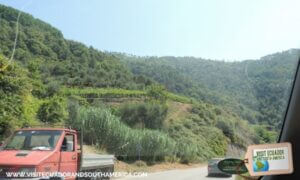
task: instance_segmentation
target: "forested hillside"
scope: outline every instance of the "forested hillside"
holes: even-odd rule
[[[88,47],[81,43],[65,39],[60,31],[48,24],[32,17],[30,14],[22,13],[19,20],[19,31],[14,59],[16,60],[24,66],[36,66],[40,72],[43,83],[47,84],[52,83],[63,84],[69,86],[112,87],[128,88],[132,89],[142,87],[147,83],[152,83],[142,78],[136,79],[123,65],[115,56],[97,50],[92,47]],[[18,13],[20,11],[0,5],[1,18],[0,19],[0,53],[8,57],[11,57],[15,38]]]
[[[70,126],[74,128],[85,128],[85,143],[94,145],[98,148],[114,154],[121,160],[136,160],[141,159],[148,162],[163,161],[180,162],[184,163],[204,161],[212,157],[225,156],[229,144],[243,150],[250,144],[259,143],[274,142],[280,125],[280,110],[284,109],[288,92],[287,88],[292,80],[298,50],[293,50],[265,57],[257,61],[247,61],[232,63],[198,59],[190,57],[177,58],[173,57],[138,57],[100,51],[80,43],[65,39],[60,31],[50,25],[22,12],[18,22],[18,10],[0,5],[0,139],[6,138],[14,129],[36,125],[43,126],[53,125]],[[16,42],[15,55],[12,59],[17,29],[19,33]]]
[[[292,49],[291,50],[266,56],[258,60],[250,60],[239,62],[225,62],[189,57],[143,57],[127,56],[123,54],[118,54],[119,57],[125,61],[135,75],[145,75],[165,85],[168,90],[208,102],[225,105],[237,113],[242,117],[252,123],[259,123],[266,124],[278,130],[281,126],[282,118],[286,105],[300,52],[300,50]]]

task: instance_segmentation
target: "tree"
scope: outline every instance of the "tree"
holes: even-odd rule
[[[24,111],[31,104],[26,104],[26,97],[31,96],[30,92],[31,86],[30,81],[25,70],[17,65],[17,64],[8,60],[7,58],[0,54],[0,134],[8,135],[13,128],[24,126],[22,125],[30,124],[30,120],[25,118]]]
[[[163,86],[159,85],[153,85],[149,87],[147,91],[147,94],[150,98],[150,100],[159,101],[161,105],[162,104],[166,104],[165,103],[167,99],[165,92],[165,88]]]
[[[67,112],[65,108],[66,106],[63,98],[59,97],[56,96],[48,100],[41,105],[38,111],[37,116],[39,120],[43,122],[52,124],[59,123],[63,122],[67,117]]]

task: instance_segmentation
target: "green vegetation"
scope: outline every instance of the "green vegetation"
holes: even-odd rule
[[[172,156],[176,147],[175,145],[175,141],[163,133],[158,131],[145,129],[133,129],[127,126],[119,120],[119,118],[111,114],[109,109],[89,107],[87,108],[79,108],[78,118],[72,119],[72,125],[75,127],[80,128],[84,125],[86,141],[95,143],[99,147],[104,148],[108,150],[108,152],[113,153],[123,159],[130,160],[135,160],[140,158],[144,160],[150,161],[161,160],[166,156]]]
[[[24,66],[32,67],[33,61],[34,61],[34,68],[39,71],[44,84],[48,84],[55,81],[59,84],[63,84],[68,86],[87,87],[111,87],[129,89],[141,89],[153,83],[145,77],[139,76],[135,77],[130,72],[119,60],[116,56],[96,50],[95,48],[86,46],[81,43],[64,39],[62,33],[50,25],[40,20],[34,18],[30,15],[23,12],[19,21],[19,33],[17,45],[15,52],[15,59],[20,62]],[[4,54],[5,56],[10,57],[13,49],[14,37],[18,12],[17,10],[0,5],[1,18],[0,23],[0,53]]]
[[[202,127],[195,125],[192,127],[186,127],[190,123],[185,123],[184,127],[178,127],[181,128],[187,128],[185,129],[178,129],[175,124],[174,127],[169,127],[169,132],[164,131],[152,130],[145,128],[131,128],[123,123],[121,119],[111,113],[108,108],[82,107],[78,109],[77,117],[70,120],[72,126],[78,128],[84,126],[86,141],[96,145],[102,149],[107,149],[108,152],[116,154],[120,159],[127,160],[134,160],[141,159],[147,161],[153,161],[169,159],[178,159],[182,162],[186,163],[200,161],[216,156],[220,156],[225,154],[227,143],[226,139],[222,132],[216,128],[207,126],[208,127]]]
[[[30,116],[36,112],[35,99],[31,95],[30,91],[31,87],[30,80],[28,77],[28,73],[23,69],[13,62],[11,62],[6,58],[0,54],[0,135],[6,135],[10,133],[11,129],[33,123],[36,119],[34,117]]]
[[[83,88],[85,89],[79,88],[64,88],[62,91],[66,96],[75,95],[81,96],[87,98],[113,98],[132,97],[144,97],[147,95],[145,91],[137,90],[116,89],[114,88]]]
[[[277,134],[273,131],[266,131],[266,127],[261,126],[257,125],[255,125],[254,128],[255,133],[258,139],[259,139],[259,143],[270,142],[275,142],[277,137]]]
[[[48,100],[47,100],[41,104],[39,109],[37,113],[37,116],[38,118],[41,122],[53,124],[58,123],[62,123],[67,117],[67,112],[65,109],[66,105],[63,103],[65,103],[63,98],[58,97],[54,97]]]
[[[131,127],[138,127],[152,129],[161,129],[163,125],[164,119],[166,118],[167,112],[168,109],[166,105],[163,105],[151,102],[147,102],[149,103],[135,104],[123,104],[119,111],[119,115],[121,118],[121,120]]]
[[[179,102],[185,103],[189,103],[193,102],[193,99],[183,96],[172,93],[165,90],[158,89],[156,90],[156,86],[148,86],[150,87],[145,90],[129,90],[118,88],[78,88],[74,87],[70,88],[62,88],[62,93],[67,96],[74,95],[80,96],[88,99],[103,98],[128,98],[126,97],[135,98],[148,98],[146,97],[160,98],[160,97]],[[156,92],[155,91],[159,91],[155,94]]]
[[[164,85],[169,91],[180,94],[220,106],[234,112],[242,118],[253,124],[259,123],[270,127],[267,128],[277,131],[281,129],[282,119],[290,91],[291,83],[293,79],[299,56],[300,50],[293,49],[263,57],[259,60],[236,62],[223,62],[190,57],[143,57],[127,56],[123,54],[114,54],[124,61],[135,75],[139,75],[146,76]]]

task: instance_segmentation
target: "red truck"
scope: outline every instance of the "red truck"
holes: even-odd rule
[[[82,178],[87,179],[109,179],[109,176],[114,172],[114,156],[112,155],[84,154],[82,144],[82,135],[77,135],[80,133],[75,130],[64,128],[27,128],[18,130],[1,146],[0,155],[0,179],[19,179],[23,178],[30,179],[78,179]]]

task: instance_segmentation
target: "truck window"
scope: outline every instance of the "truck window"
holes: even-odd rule
[[[63,141],[62,151],[74,151],[74,135],[68,134],[66,135],[65,136],[65,137]]]
[[[24,146],[25,136],[14,136],[11,141],[10,143],[10,147],[14,147],[14,149],[20,149]]]
[[[31,141],[31,145],[30,145],[31,147],[44,146],[48,147],[52,146],[49,144],[52,144],[49,136],[45,135],[41,135],[39,136],[32,136]]]
[[[7,144],[5,148],[5,149],[10,150],[8,149],[23,150],[53,150],[58,141],[59,137],[60,137],[62,132],[61,131],[57,131],[37,130],[27,130],[23,131],[17,131]]]

